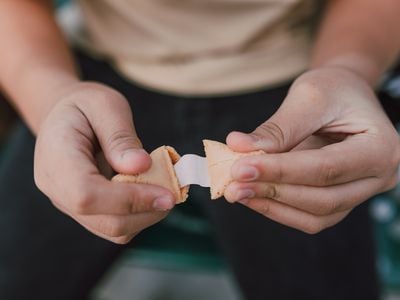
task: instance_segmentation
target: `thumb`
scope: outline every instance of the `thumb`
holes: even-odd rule
[[[136,134],[134,127],[127,124],[121,124],[121,128],[116,128],[107,133],[102,134],[98,134],[98,138],[104,153],[106,159],[114,170],[120,173],[127,174],[133,174],[142,173],[151,167],[151,159],[148,153],[143,149],[140,141]]]
[[[292,92],[286,97],[281,106],[276,113],[250,133],[232,132],[227,136],[227,144],[232,150],[240,152],[246,152],[258,150],[262,150],[269,153],[285,152],[290,150],[317,131],[325,124],[326,116],[328,113],[323,103],[319,104],[314,98],[313,106],[310,105],[310,99],[300,96],[307,96]]]
[[[142,173],[151,167],[151,159],[148,153],[142,147],[141,142],[137,136],[133,122],[133,118],[130,106],[124,97],[116,92],[112,92],[105,97],[97,98],[94,104],[85,103],[92,107],[85,107],[85,113],[89,122],[92,127],[95,134],[104,153],[106,160],[116,172],[127,174],[131,174]]]

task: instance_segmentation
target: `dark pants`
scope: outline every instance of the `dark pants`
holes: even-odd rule
[[[208,189],[197,189],[193,200],[204,209],[214,227],[221,248],[232,268],[246,299],[297,300],[331,300],[378,299],[378,289],[374,261],[374,247],[371,235],[371,226],[366,205],[359,206],[341,223],[317,235],[308,235],[273,222],[258,214],[238,204],[232,205],[223,200],[209,201]],[[34,137],[22,125],[12,138],[13,150],[0,168],[0,298],[8,300],[19,299],[86,299],[88,293],[123,248],[96,237],[68,217],[56,210],[34,185],[32,167],[33,161]],[[147,151],[164,144],[174,146],[180,154],[191,153],[203,154],[202,138],[224,141],[227,134],[233,130],[250,131],[274,113],[281,103],[287,91],[287,87],[228,97],[191,99],[153,92],[134,86],[123,79],[104,62],[97,62],[79,54],[83,75],[86,79],[103,82],[122,92],[130,100],[138,133]]]

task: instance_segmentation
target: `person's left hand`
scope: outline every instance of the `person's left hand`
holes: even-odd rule
[[[251,133],[231,132],[227,138],[227,144],[233,151],[246,152],[256,150],[264,150],[268,154],[241,158],[231,169],[234,180],[225,190],[225,198],[230,202],[239,202],[273,220],[308,233],[316,233],[339,222],[355,207],[373,195],[393,188],[397,182],[397,170],[400,159],[400,141],[397,133],[382,109],[373,91],[362,78],[345,69],[331,67],[312,70],[300,76],[293,84],[280,109],[268,120]]]

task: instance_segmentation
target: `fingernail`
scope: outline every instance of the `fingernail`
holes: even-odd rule
[[[169,196],[162,196],[160,197],[155,199],[153,203],[153,207],[155,210],[162,211],[170,210],[174,205],[174,200]]]
[[[258,171],[255,167],[249,166],[239,166],[236,172],[236,178],[240,180],[249,180],[247,181],[255,180],[259,175]]]
[[[259,137],[251,133],[242,133],[243,137],[248,140],[247,141],[247,142],[252,144],[256,144],[260,139]]]
[[[238,190],[236,195],[236,199],[240,201],[241,200],[247,198],[253,198],[255,196],[255,192],[253,190],[249,189],[241,189],[243,190]]]

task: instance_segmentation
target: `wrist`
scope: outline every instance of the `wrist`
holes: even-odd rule
[[[314,60],[311,65],[311,70],[325,68],[332,68],[349,72],[366,82],[369,86],[373,88],[377,83],[383,70],[378,66],[376,62],[365,56],[358,54],[352,54],[350,53],[342,55],[333,57],[323,61]]]
[[[40,130],[41,125],[53,108],[59,102],[71,91],[75,89],[77,85],[81,82],[78,77],[72,76],[69,74],[54,74],[54,78],[45,87],[40,89],[36,89],[37,93],[31,97],[32,104],[30,107],[26,107],[31,111],[21,111],[22,114],[25,120],[28,124],[32,131],[36,134]]]

